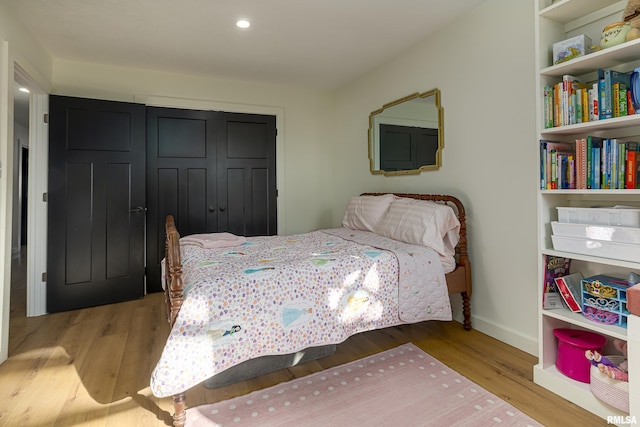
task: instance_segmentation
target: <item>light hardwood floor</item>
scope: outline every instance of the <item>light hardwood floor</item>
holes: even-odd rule
[[[25,257],[14,257],[11,302],[10,339],[9,359],[0,366],[0,426],[158,426],[171,425],[171,399],[157,399],[150,393],[149,378],[169,331],[164,315],[161,294],[151,294],[139,300],[31,318],[25,318]],[[198,386],[186,393],[188,406],[194,406],[233,397],[385,350],[407,342],[412,342],[449,366],[547,426],[605,426],[605,421],[534,384],[532,380],[532,369],[536,358],[477,331],[464,331],[458,322],[426,322],[359,334],[339,345],[336,354],[323,359],[215,390]]]

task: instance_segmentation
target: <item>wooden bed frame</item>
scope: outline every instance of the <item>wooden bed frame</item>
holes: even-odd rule
[[[415,194],[403,193],[392,193],[397,196],[422,200],[432,201],[452,206],[455,210],[460,222],[459,242],[456,248],[456,268],[445,276],[447,284],[449,295],[460,293],[462,299],[464,320],[463,325],[465,330],[471,330],[471,321],[470,300],[472,292],[471,267],[468,255],[466,217],[464,206],[460,200],[453,196],[447,195]],[[165,225],[166,236],[165,247],[165,255],[166,259],[164,276],[165,280],[165,300],[167,319],[172,328],[184,300],[183,290],[181,257],[179,241],[180,236],[177,230],[172,216],[168,214]],[[185,392],[173,396],[174,413],[173,418],[173,425],[177,427],[184,426],[186,419],[186,401]],[[364,193],[361,195],[381,195],[389,193]]]

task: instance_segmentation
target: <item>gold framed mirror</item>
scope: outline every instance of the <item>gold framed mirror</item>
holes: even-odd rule
[[[437,88],[421,93],[416,93],[386,104],[381,108],[371,113],[369,117],[368,146],[371,173],[389,176],[396,175],[417,174],[427,170],[438,170],[441,166],[441,152],[444,146],[443,129],[443,111],[440,101],[440,92]]]

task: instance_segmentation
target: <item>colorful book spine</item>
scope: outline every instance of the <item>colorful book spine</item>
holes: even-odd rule
[[[593,184],[592,189],[601,189],[601,184],[600,180],[601,178],[601,161],[600,163],[601,155],[601,149],[602,141],[597,141],[593,151],[593,160],[592,164],[593,168]]]
[[[587,136],[586,151],[586,188],[591,189],[593,185],[593,176],[592,155],[593,146],[592,142],[593,140],[592,136]]]
[[[607,98],[607,92],[606,88],[607,86],[605,78],[605,70],[599,69],[597,71],[598,86],[599,108],[599,120],[611,118],[612,115],[610,105],[610,99]]]
[[[618,142],[618,151],[617,162],[618,166],[617,177],[617,184],[616,189],[625,189],[626,164],[626,157],[627,151],[625,142]]]

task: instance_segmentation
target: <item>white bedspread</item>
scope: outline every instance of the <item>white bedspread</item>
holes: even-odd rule
[[[183,392],[221,371],[249,359],[265,355],[292,353],[313,346],[340,343],[350,336],[363,331],[425,320],[451,320],[451,309],[443,271],[438,255],[431,249],[394,241],[369,232],[344,229],[333,229],[292,236],[250,237],[243,245],[232,248],[209,249],[188,245],[181,248],[186,298],[151,378],[151,390],[156,397],[164,397]]]

